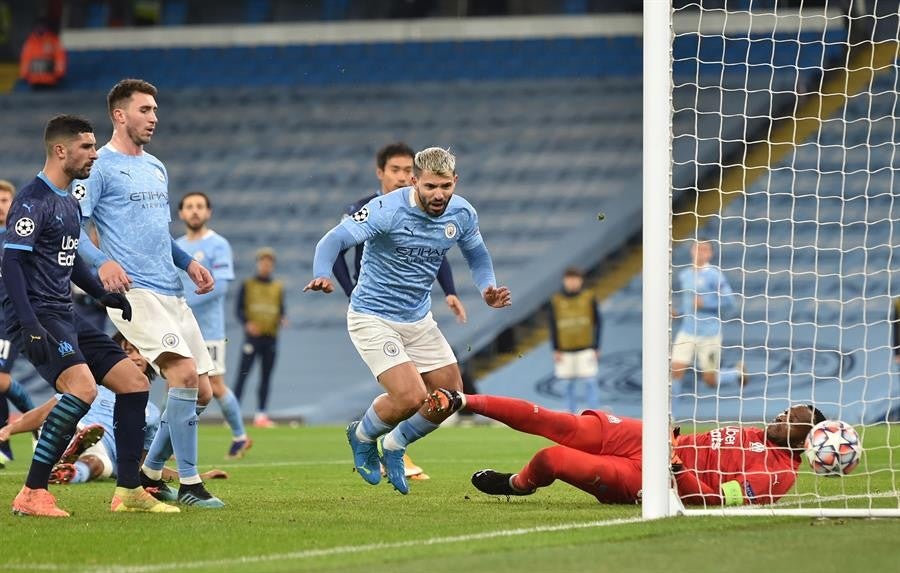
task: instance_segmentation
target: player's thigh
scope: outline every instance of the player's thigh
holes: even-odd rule
[[[121,334],[159,371],[159,357],[166,352],[188,358],[194,358],[190,348],[181,333],[178,317],[178,298],[173,296],[163,296],[146,289],[132,289],[126,295],[132,308],[132,321],[125,321],[120,310],[108,308],[109,317]]]
[[[412,363],[408,361],[394,366],[383,372],[378,377],[379,383],[383,386],[391,400],[398,406],[414,410],[421,406],[427,394],[423,379]]]
[[[576,366],[576,360],[573,352],[567,351],[561,351],[559,354],[559,359],[554,362],[554,374],[557,379],[564,380],[575,378]]]
[[[436,371],[444,367],[457,364],[457,360],[452,349],[438,326],[430,311],[424,318],[413,323],[398,325],[397,329],[406,352],[420,373]]]
[[[587,419],[594,418],[600,426],[592,431],[598,437],[594,439],[599,443],[599,449],[591,450],[598,454],[618,456],[635,459],[640,459],[642,452],[642,424],[640,420],[623,416],[600,410],[587,410],[579,417]],[[581,429],[580,433],[585,434],[585,430]]]
[[[374,376],[381,380],[381,374],[408,362],[415,372],[410,356],[407,353],[396,324],[373,316],[348,310],[347,319],[348,333],[355,348]]]
[[[574,352],[575,372],[575,378],[595,378],[598,373],[598,364],[595,350],[589,348]]]
[[[714,372],[719,370],[721,355],[722,341],[721,336],[711,336],[699,338],[697,346],[698,366],[701,371],[706,372]]]
[[[149,381],[145,375],[127,356],[121,346],[113,341],[110,337],[83,318],[76,316],[75,321],[79,347],[94,379],[116,393],[125,393],[140,392],[149,390]]]
[[[226,373],[226,342],[223,338],[216,340],[207,340],[206,345],[213,367],[208,373],[210,377],[214,392],[216,391],[216,383],[211,379],[216,378],[221,382],[222,378]]]
[[[46,381],[62,392],[70,392],[65,389],[60,389],[59,382],[64,378],[63,384],[74,394],[86,402],[91,402],[96,392],[96,385],[79,346],[74,315],[69,313],[39,313],[37,318],[49,335],[50,349],[49,361],[34,367]],[[13,327],[9,332],[13,344],[19,347],[23,345],[21,329]]]
[[[55,385],[58,392],[62,394],[70,394],[76,396],[84,402],[89,404],[93,402],[97,393],[96,384],[88,366],[84,362],[70,366],[60,372],[56,379]]]
[[[672,346],[672,363],[675,364],[689,365],[693,363],[696,350],[696,336],[681,331],[677,334]]]
[[[453,390],[462,391],[462,379],[459,367],[457,363],[453,363],[428,372],[421,373],[424,382],[427,390],[431,392],[441,388]]]

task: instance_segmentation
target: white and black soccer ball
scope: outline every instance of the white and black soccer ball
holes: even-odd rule
[[[808,435],[805,444],[805,454],[814,473],[823,476],[842,476],[851,473],[861,460],[862,446],[859,436],[856,431],[851,425],[839,420],[825,420],[815,425]]]
[[[86,195],[86,186],[81,182],[76,182],[72,188],[72,195],[76,200],[81,201]]]
[[[367,220],[369,213],[368,208],[364,206],[359,210],[352,215],[353,220],[357,222],[357,223],[361,223]]]

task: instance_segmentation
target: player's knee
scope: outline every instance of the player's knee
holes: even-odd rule
[[[213,396],[213,392],[211,388],[208,384],[200,384],[198,391],[198,399],[197,397],[198,406],[204,406],[208,405],[211,400]]]
[[[92,404],[97,395],[97,389],[95,384],[91,383],[84,383],[82,384],[78,384],[70,388],[67,393],[76,397],[87,404]]]
[[[427,394],[423,386],[422,388],[414,388],[394,397],[395,404],[400,408],[404,410],[410,415],[417,411],[423,404],[427,395]]]
[[[556,471],[561,461],[563,450],[560,446],[552,446],[540,450],[534,455],[530,463],[531,466],[537,468],[541,471],[549,474],[556,475]]]

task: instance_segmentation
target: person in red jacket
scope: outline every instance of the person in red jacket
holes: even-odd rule
[[[426,401],[430,408],[440,411],[457,411],[464,408],[501,422],[516,430],[545,437],[559,444],[538,451],[518,473],[503,473],[490,469],[481,470],[472,475],[472,484],[482,492],[492,495],[529,495],[559,479],[594,496],[602,503],[635,503],[640,500],[642,483],[642,424],[640,420],[619,416],[599,410],[587,410],[578,415],[546,409],[525,400],[485,395],[472,395],[441,389],[429,395]],[[674,436],[672,463],[679,495],[685,504],[713,506],[774,503],[790,490],[795,481],[806,436],[815,424],[826,418],[816,407],[803,404],[793,406],[779,415],[764,428],[728,426],[702,433]]]
[[[39,88],[56,86],[65,75],[67,62],[66,53],[58,36],[45,21],[39,21],[23,45],[20,60],[20,77],[26,81],[32,88]]]

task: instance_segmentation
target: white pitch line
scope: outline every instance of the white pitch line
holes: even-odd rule
[[[141,565],[95,565],[88,568],[76,569],[71,564],[35,563],[7,563],[0,565],[0,570],[79,571],[85,573],[152,573],[172,570],[223,567],[233,571],[237,566],[282,561],[298,561],[312,558],[424,546],[433,546],[478,541],[504,537],[514,537],[539,533],[557,532],[631,524],[643,521],[640,517],[615,519],[491,531],[456,536],[436,537],[403,541],[342,546],[323,549],[316,549],[264,555],[233,557],[221,559]]]

